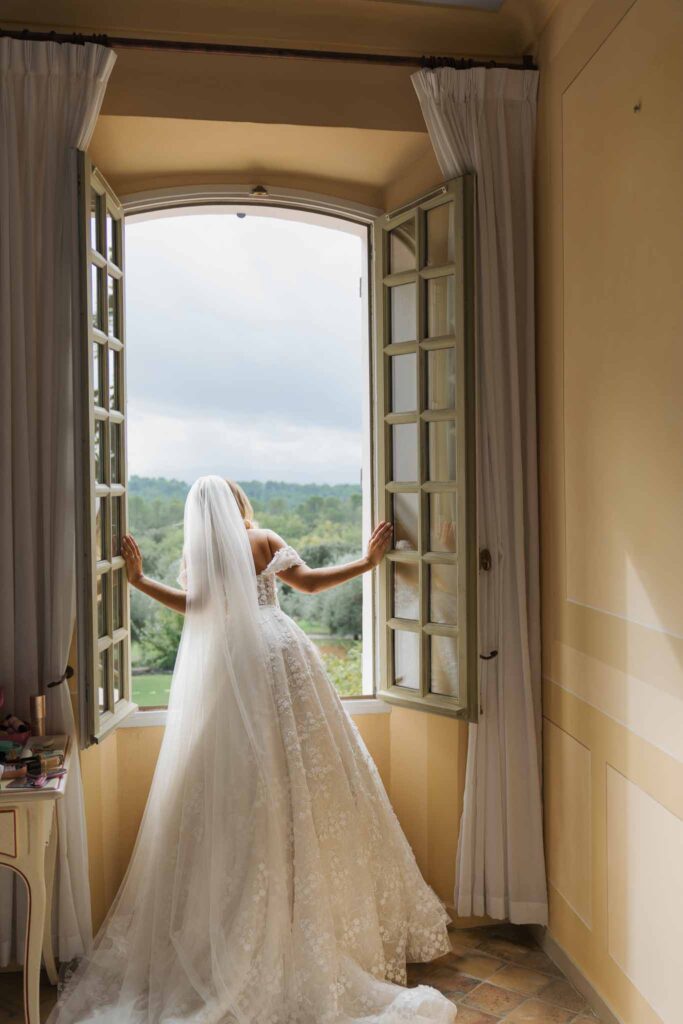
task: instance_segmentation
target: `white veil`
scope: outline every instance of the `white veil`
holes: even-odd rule
[[[453,1020],[455,1007],[444,1013],[444,998],[427,988],[405,990],[371,975],[342,952],[324,897],[313,899],[305,864],[307,851],[313,854],[314,836],[302,848],[295,844],[286,758],[259,616],[255,571],[248,537],[233,494],[223,478],[201,477],[191,488],[186,504],[184,553],[188,606],[173,679],[165,734],[136,845],[121,888],[96,938],[92,954],[78,965],[47,1024],[97,1021],[101,1024],[376,1024]],[[307,915],[297,911],[297,896],[306,900]]]
[[[291,974],[286,962],[291,950],[281,931],[290,919],[291,893],[286,892],[288,841],[283,751],[259,624],[255,573],[249,541],[235,500],[225,480],[213,475],[196,481],[186,502],[184,557],[189,602],[172,684],[165,735],[135,849],[122,886],[97,937],[91,958],[83,960],[50,1018],[51,1024],[92,1019],[115,1022],[194,1020],[208,1022],[229,1019],[252,1024],[264,976],[284,989]]]

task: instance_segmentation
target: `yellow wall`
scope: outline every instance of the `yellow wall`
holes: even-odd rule
[[[683,1018],[683,992],[679,979],[683,944],[683,550],[680,537],[683,514],[682,290],[683,238],[680,195],[683,167],[683,7],[674,0],[564,0],[540,40],[541,94],[538,147],[538,349],[541,464],[546,839],[550,892],[550,932],[625,1024],[678,1024]]]

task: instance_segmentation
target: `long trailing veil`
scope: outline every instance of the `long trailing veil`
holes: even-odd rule
[[[285,755],[259,617],[255,571],[248,537],[232,491],[219,476],[202,477],[192,486],[186,503],[184,556],[188,599],[184,627],[172,682],[166,730],[136,845],[124,880],[88,958],[81,962],[49,1019],[49,1024],[95,1021],[105,1024],[382,1024],[453,1020],[455,1007],[445,1015],[443,997],[427,987],[408,990],[375,978],[344,952],[324,899],[298,901],[308,882],[295,871],[295,839]]]

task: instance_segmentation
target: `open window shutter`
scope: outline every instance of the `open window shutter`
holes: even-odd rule
[[[394,547],[381,565],[379,587],[380,696],[392,702],[474,719],[477,711],[475,474],[472,215],[473,179],[468,176],[447,182],[426,196],[376,220],[374,227],[374,294],[377,389],[376,415],[378,515],[394,524]]]
[[[124,297],[124,213],[117,197],[86,154],[79,157],[79,219],[82,271],[82,314],[74,368],[76,421],[78,673],[82,745],[101,739],[135,707],[131,699],[129,595],[124,561],[121,555],[121,539],[127,528],[127,456]]]

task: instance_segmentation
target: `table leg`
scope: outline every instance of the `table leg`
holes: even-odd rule
[[[50,835],[46,850],[45,861],[46,908],[43,938],[43,956],[45,967],[51,985],[57,985],[58,977],[53,948],[52,931],[53,884],[54,884],[56,860],[58,823],[56,806],[55,808]]]
[[[24,875],[28,890],[28,916],[26,936],[24,971],[25,1019],[27,1024],[40,1024],[40,975],[46,903],[46,890],[41,871],[33,871]]]

